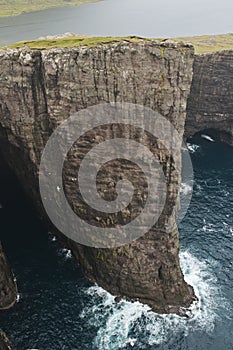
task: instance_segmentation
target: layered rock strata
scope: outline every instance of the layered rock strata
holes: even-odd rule
[[[227,143],[233,146],[233,51],[231,50],[220,51],[220,52],[198,55],[195,56],[193,78],[190,95],[188,101],[187,112],[187,116],[185,128],[185,134],[187,138],[199,132],[206,132],[215,139],[217,139]]]
[[[124,102],[142,105],[160,113],[173,125],[182,137],[184,132],[187,98],[190,90],[194,52],[190,45],[167,42],[140,40],[136,42],[122,42],[96,46],[42,51],[25,49],[0,50],[0,141],[1,151],[6,161],[16,174],[26,193],[30,196],[40,215],[44,215],[38,187],[38,176],[41,154],[50,135],[57,126],[75,112],[94,105],[106,102]],[[71,153],[64,170],[64,178],[66,195],[74,211],[84,219],[102,227],[111,227],[118,224],[124,225],[140,212],[144,205],[145,186],[140,179],[143,175],[140,170],[133,165],[119,160],[106,165],[99,179],[99,193],[105,199],[114,200],[116,184],[119,179],[126,177],[139,187],[134,198],[136,206],[132,205],[124,212],[118,215],[98,215],[89,209],[76,193],[72,179],[76,177],[76,171],[82,157],[95,144],[107,139],[118,137],[131,138],[144,144],[155,154],[164,170],[167,186],[167,197],[164,209],[157,223],[141,238],[120,248],[112,249],[99,249],[83,246],[72,241],[67,242],[78,259],[87,277],[115,295],[138,300],[151,306],[154,311],[161,313],[182,313],[182,308],[189,307],[194,299],[193,289],[185,282],[179,263],[179,241],[174,212],[178,210],[180,179],[180,170],[175,169],[173,160],[166,149],[148,133],[143,130],[131,129],[114,125],[109,126],[103,125],[79,140]],[[106,174],[113,180],[106,184]],[[109,189],[105,187],[110,183]]]

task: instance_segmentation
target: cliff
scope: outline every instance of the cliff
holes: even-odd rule
[[[3,333],[0,329],[0,350],[13,350],[12,346],[4,332]]]
[[[32,199],[40,214],[44,215],[38,188],[38,172],[42,152],[49,137],[54,129],[76,111],[104,102],[121,102],[136,103],[158,111],[167,118],[182,137],[186,115],[186,103],[191,83],[194,51],[190,45],[137,39],[110,43],[73,48],[44,50],[12,49],[0,51],[0,138],[1,152],[5,159],[17,176],[25,191]],[[151,306],[154,311],[161,313],[181,313],[181,307],[188,307],[194,299],[193,289],[185,283],[179,264],[179,245],[178,232],[173,214],[173,210],[178,208],[180,173],[174,170],[173,161],[165,149],[158,146],[147,132],[108,126],[99,129],[87,136],[89,140],[81,139],[78,145],[78,150],[74,151],[70,162],[64,171],[66,195],[75,211],[86,220],[91,220],[97,224],[109,227],[118,223],[115,216],[104,216],[96,223],[96,213],[89,210],[77,197],[71,179],[75,177],[80,155],[88,151],[94,139],[100,138],[129,137],[141,141],[155,153],[164,169],[168,190],[168,195],[164,210],[157,224],[145,235],[136,241],[116,249],[97,249],[80,245],[72,241],[67,242],[89,278],[115,295],[139,300]],[[130,180],[133,172],[135,185],[140,187],[137,210],[143,207],[143,186],[140,182],[141,173],[137,169],[120,162],[113,162],[107,170],[113,179],[113,190],[118,179],[124,176]],[[120,216],[120,223],[124,224],[138,213],[132,207]],[[105,199],[106,191],[104,181],[100,179],[100,193]],[[114,196],[114,191],[110,192],[110,201]],[[118,173],[114,176],[116,168]]]
[[[194,67],[194,72],[190,95],[188,100],[186,126],[185,127],[185,133],[186,137],[191,136],[200,131],[206,132],[212,137],[233,145],[233,60],[233,50],[220,51],[220,52],[204,54],[195,56]]]
[[[15,283],[13,275],[8,264],[4,253],[1,244],[0,245],[0,311],[12,307],[15,303],[17,299],[17,290],[16,283]],[[12,350],[12,347],[4,332],[3,333],[0,328],[0,350]]]
[[[10,269],[1,245],[0,243],[0,310],[7,309],[13,306],[15,303],[17,299],[17,290],[13,275]]]

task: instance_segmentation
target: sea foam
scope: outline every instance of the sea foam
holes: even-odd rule
[[[200,146],[195,144],[187,143],[187,147],[190,153],[195,153],[200,147]]]
[[[190,315],[189,319],[182,318],[176,315],[159,315],[150,311],[149,306],[136,302],[129,302],[122,300],[118,303],[116,303],[113,296],[98,286],[94,286],[85,290],[85,294],[89,296],[90,303],[84,308],[80,315],[89,324],[96,327],[97,333],[93,343],[93,348],[97,349],[110,350],[125,348],[129,349],[135,347],[138,349],[146,349],[148,345],[150,346],[162,344],[173,337],[185,337],[191,332],[199,330],[209,333],[213,331],[216,317],[218,317],[218,306],[227,308],[226,302],[221,298],[217,280],[212,270],[216,262],[199,260],[188,251],[185,251],[180,253],[180,262],[186,281],[194,288],[198,301],[191,306],[189,311]]]
[[[182,182],[180,187],[180,191],[181,195],[185,195],[185,196],[192,192],[193,190],[193,184],[191,183],[184,183]]]

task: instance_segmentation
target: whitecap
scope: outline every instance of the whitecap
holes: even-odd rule
[[[203,225],[202,230],[205,232],[216,232],[216,229],[215,229],[213,224],[209,223],[207,225],[205,220],[204,222],[206,224]]]
[[[147,345],[151,346],[161,344],[171,339],[172,334],[177,335],[179,333],[186,337],[189,333],[200,329],[208,333],[213,331],[216,318],[218,314],[218,307],[227,307],[227,305],[220,295],[217,279],[211,271],[216,261],[203,261],[198,259],[188,251],[180,253],[180,262],[186,281],[194,288],[198,301],[194,302],[189,310],[189,319],[182,318],[176,315],[159,315],[150,311],[150,307],[139,302],[129,302],[122,300],[118,303],[115,302],[115,297],[96,285],[84,291],[90,298],[90,303],[83,310],[80,316],[92,326],[97,327],[97,334],[93,342],[94,349],[112,350],[124,348],[130,345],[130,340],[133,339],[132,344],[142,349]]]
[[[200,147],[200,146],[195,144],[187,143],[187,147],[190,152],[191,153],[195,153]]]
[[[191,191],[192,193],[193,187],[191,184],[187,183],[181,183],[180,189],[180,193],[184,195],[186,195],[190,193]]]
[[[54,242],[58,240],[57,239],[55,235],[50,232],[48,232],[49,237],[50,241]]]
[[[59,255],[63,256],[66,260],[69,259],[73,258],[72,257],[72,253],[71,250],[67,249],[68,248],[64,248],[62,249],[61,249],[58,251]]]
[[[203,134],[201,136],[202,138],[207,140],[211,142],[215,142],[214,141],[210,136]]]

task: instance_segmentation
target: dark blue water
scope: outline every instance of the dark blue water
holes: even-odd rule
[[[181,239],[181,263],[187,281],[193,285],[200,300],[198,304],[193,306],[192,317],[188,320],[174,316],[160,316],[147,312],[148,308],[138,303],[121,302],[116,305],[112,296],[96,286],[92,286],[85,280],[76,263],[52,236],[47,234],[46,230],[38,221],[16,183],[16,179],[9,173],[1,169],[0,196],[3,207],[0,211],[1,229],[1,238],[17,279],[20,295],[19,303],[11,310],[0,314],[0,325],[15,345],[16,350],[32,348],[43,350],[86,350],[97,349],[109,350],[122,349],[195,350],[233,350],[233,290],[232,267],[233,231],[232,209],[233,205],[232,189],[233,185],[233,149],[218,142],[210,142],[200,138],[191,141],[189,145],[195,173],[194,192],[191,204],[186,216],[180,225]],[[184,183],[183,190],[189,192],[189,185]]]

